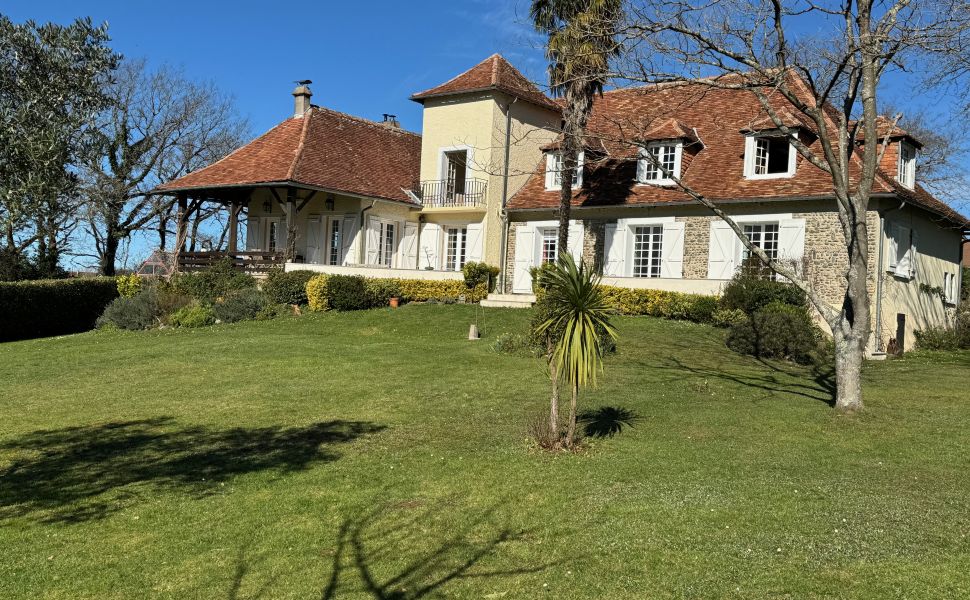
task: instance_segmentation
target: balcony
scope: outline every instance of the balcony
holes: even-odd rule
[[[487,181],[478,179],[465,179],[464,181],[446,180],[434,180],[420,182],[416,195],[421,202],[422,206],[429,208],[485,208],[486,199]]]

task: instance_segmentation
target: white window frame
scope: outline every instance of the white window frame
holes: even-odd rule
[[[664,223],[655,223],[651,224],[635,224],[629,226],[630,236],[630,275],[635,278],[662,278],[664,269],[663,263],[664,259],[663,249]],[[648,275],[637,274],[636,256],[637,252],[637,230],[642,229],[659,230],[659,238],[656,239],[656,252],[654,252],[655,236],[656,232],[652,231],[648,234],[649,238],[645,257],[647,262],[647,267]],[[651,263],[653,259],[657,259],[657,263],[656,274],[651,273],[653,268]]]
[[[900,223],[888,222],[889,252],[888,271],[895,277],[909,280],[915,278],[916,258],[916,235],[912,228]],[[899,252],[904,246],[906,251]]]
[[[766,179],[791,178],[795,173],[797,162],[797,151],[793,143],[789,139],[789,149],[788,166],[787,171],[780,173],[771,173],[757,174],[755,171],[755,160],[757,144],[757,140],[767,138],[785,138],[790,137],[778,132],[765,133],[765,132],[747,134],[745,141],[744,166],[744,177],[751,180]],[[798,133],[794,132],[791,137],[798,138]]]
[[[656,172],[657,177],[653,179],[646,179],[647,172],[652,163],[647,156],[648,152],[655,148],[673,148],[674,154],[674,166],[669,172],[679,179],[681,175],[683,142],[679,141],[666,140],[662,141],[652,142],[640,148],[639,153],[637,172],[637,183],[647,185],[672,185],[675,183],[673,178],[665,175],[662,169],[658,166]]]
[[[768,256],[774,260],[778,260],[781,256],[781,220],[768,219],[767,220],[747,221],[736,221],[743,231],[749,227],[761,227],[761,238],[759,243],[753,244],[764,250],[764,227],[772,225],[776,227],[776,235],[774,256]],[[737,267],[741,268],[744,263],[745,255],[749,250],[739,238],[737,244],[738,250],[735,258]]]
[[[547,191],[557,190],[561,188],[561,154],[558,152],[546,152],[546,166],[545,187]],[[584,156],[584,151],[580,151],[578,155],[577,166],[574,173],[574,182],[572,186],[573,189],[581,188],[583,184]]]
[[[539,234],[539,266],[548,263],[555,263],[558,259],[560,251],[558,244],[558,227],[541,227],[538,232]],[[555,247],[552,260],[545,260],[545,244],[550,233]]]
[[[342,215],[332,215],[322,218],[325,224],[325,256],[326,264],[333,266],[338,266],[343,264],[344,258],[343,254],[344,240],[344,224]],[[333,241],[334,225],[337,225],[337,242],[336,253],[334,253]]]
[[[399,245],[401,224],[397,221],[384,219],[378,219],[377,255],[377,262],[375,266],[387,268],[395,268]],[[388,226],[393,227],[390,246],[388,249],[386,236]]]
[[[897,181],[906,188],[912,189],[915,185],[915,176],[917,153],[915,146],[904,141],[899,141],[899,153],[897,175]],[[904,159],[904,153],[909,155]]]
[[[444,225],[444,252],[442,253],[443,259],[443,270],[460,272],[467,261],[468,253],[468,240],[467,225]],[[456,232],[455,259],[455,263],[449,269],[450,240],[452,232]]]

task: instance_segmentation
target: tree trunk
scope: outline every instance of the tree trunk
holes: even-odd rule
[[[99,268],[102,275],[108,276],[112,276],[116,274],[115,264],[119,247],[119,239],[113,228],[109,228],[104,239],[103,251],[100,260]]]
[[[867,286],[868,265],[867,228],[864,215],[851,230],[854,232],[848,248],[850,265],[846,275],[847,284],[841,313],[837,322],[832,324],[833,339],[836,347],[835,365],[836,373],[836,409],[841,412],[857,412],[863,410],[863,401],[861,383],[861,372],[871,328],[871,303]],[[865,215],[864,209],[861,214]]]
[[[170,220],[168,216],[159,216],[159,222],[157,231],[159,242],[158,249],[164,252],[166,247],[167,239],[167,225]]]
[[[576,432],[577,416],[578,384],[572,384],[569,419],[567,434],[567,447],[572,448],[574,443]]]
[[[836,348],[835,359],[836,392],[835,407],[840,412],[851,413],[860,411],[863,407],[861,383],[861,373],[863,357],[863,350],[851,334],[847,336],[840,332],[834,335]]]
[[[557,367],[553,357],[553,344],[551,339],[547,338],[547,356],[549,361],[551,385],[552,385],[550,406],[549,423],[549,434],[550,438],[547,443],[554,445],[558,442],[559,436],[559,416],[558,412],[559,396],[559,381]]]

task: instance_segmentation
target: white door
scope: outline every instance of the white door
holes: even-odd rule
[[[404,234],[401,241],[401,267],[405,269],[416,269],[418,256],[417,237],[418,223],[414,222],[406,222],[404,226]]]
[[[327,219],[323,219],[318,215],[312,215],[307,218],[306,224],[307,232],[307,244],[306,249],[305,262],[312,264],[323,264],[322,241],[322,227],[321,222],[325,223]]]
[[[481,262],[483,259],[483,243],[484,239],[483,232],[483,225],[480,223],[469,223],[466,229],[467,233],[466,258],[467,262]]]
[[[536,253],[536,230],[533,226],[523,225],[516,228],[512,292],[517,293],[532,293],[532,278],[529,270],[533,265]]]

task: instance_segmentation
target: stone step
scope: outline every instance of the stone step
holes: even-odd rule
[[[535,294],[501,294],[493,293],[479,303],[484,307],[505,308],[530,308],[536,300]]]

